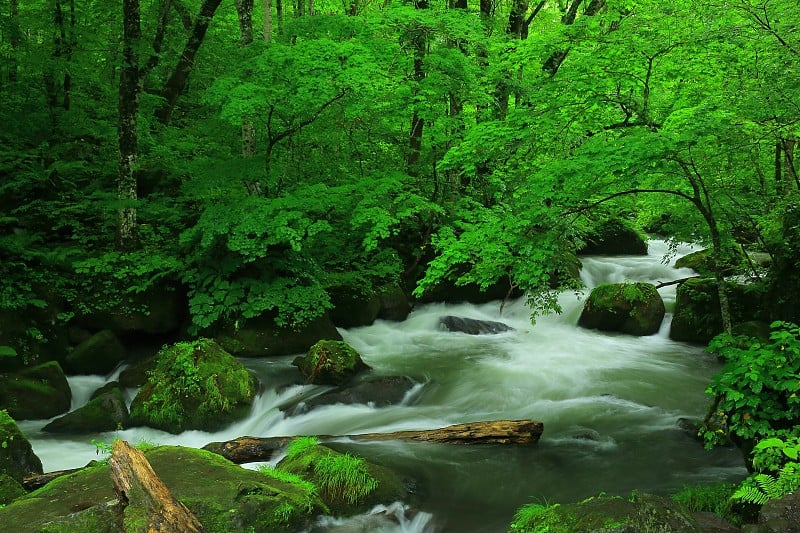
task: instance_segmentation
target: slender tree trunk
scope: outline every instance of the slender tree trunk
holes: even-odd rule
[[[123,0],[123,62],[120,75],[118,110],[118,126],[119,168],[117,184],[118,199],[125,203],[118,211],[117,244],[120,249],[130,248],[134,240],[137,218],[136,208],[133,204],[137,199],[137,184],[135,174],[138,155],[138,115],[140,95],[143,88],[138,56],[141,40],[141,29],[139,0]]]
[[[235,2],[240,29],[240,43],[242,46],[246,46],[252,43],[254,39],[253,34],[253,18],[254,0],[236,0]]]
[[[790,181],[794,183],[797,189],[800,189],[800,181],[794,160],[795,146],[796,148],[797,141],[796,137],[790,137],[782,140],[782,145],[784,156],[784,166],[786,178],[785,183]]]
[[[9,41],[12,50],[11,57],[8,63],[8,71],[7,78],[9,82],[13,84],[17,81],[18,68],[17,55],[19,49],[21,32],[19,26],[19,13],[18,0],[10,0]]]
[[[315,1],[313,0],[308,0],[308,15],[310,16],[314,16],[316,15],[315,6]]]
[[[557,50],[552,53],[544,63],[542,69],[551,76],[555,75],[568,54],[570,48],[566,48],[562,50]],[[567,25],[572,25],[577,17],[578,9],[583,0],[574,0],[565,14],[562,18],[562,24]],[[584,13],[584,16],[593,16],[599,13],[605,6],[605,0],[591,0]]]
[[[222,0],[204,0],[197,17],[191,34],[176,66],[161,92],[164,103],[155,115],[163,125],[168,123],[179,96],[183,92],[194,64],[195,59],[213,17]]]
[[[425,123],[424,118],[420,116],[418,109],[415,106],[412,116],[409,143],[409,152],[407,160],[407,171],[409,175],[414,176],[418,175],[418,171],[417,167],[420,159],[422,143],[422,137]],[[414,51],[413,72],[413,79],[418,84],[425,79],[424,60],[427,44],[427,40],[425,34],[422,30],[417,30],[412,37],[412,43]],[[416,9],[428,9],[428,0],[417,0],[414,5]]]
[[[278,35],[283,35],[283,25],[284,19],[283,4],[283,0],[275,0],[276,17],[277,21],[277,27]]]

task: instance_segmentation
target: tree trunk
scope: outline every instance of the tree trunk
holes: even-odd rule
[[[495,421],[477,422],[453,425],[433,430],[401,431],[386,433],[372,433],[343,436],[355,440],[403,440],[468,445],[491,444],[528,445],[537,443],[543,431],[543,423],[531,420],[501,420]],[[275,453],[286,447],[295,437],[278,437],[260,438],[247,436],[224,442],[212,442],[202,448],[220,455],[237,464],[271,460]],[[341,438],[341,436],[319,435],[321,439]]]
[[[246,46],[252,43],[254,39],[253,34],[253,18],[254,0],[236,0],[235,2],[240,29],[240,43],[242,46]]]
[[[409,153],[407,159],[407,173],[411,176],[417,176],[422,144],[422,138],[425,122],[415,106],[412,115],[409,143]],[[425,34],[422,30],[416,30],[412,37],[412,45],[414,50],[413,73],[413,78],[416,84],[420,83],[425,79],[424,64],[424,57],[426,52],[427,42]],[[414,4],[416,9],[428,9],[428,0],[416,0]]]
[[[275,0],[275,4],[277,23],[277,27],[278,35],[283,35],[283,5],[282,0]]]
[[[542,69],[551,76],[555,75],[568,54],[569,48],[561,50],[557,50],[552,53],[544,63]],[[565,14],[562,18],[562,24],[567,25],[572,25],[577,17],[578,9],[583,0],[574,0]],[[591,0],[584,13],[584,16],[593,16],[599,13],[605,5],[605,0]]]
[[[19,26],[19,13],[18,0],[10,0],[9,25],[9,41],[11,48],[11,56],[8,65],[8,81],[13,84],[17,81],[17,72],[18,68],[17,59],[17,55],[20,43],[20,38],[21,32]]]
[[[147,531],[167,533],[196,533],[203,532],[204,528],[194,515],[183,504],[173,497],[169,490],[157,476],[142,452],[119,439],[112,444],[112,455],[108,462],[116,494],[124,509],[132,506],[143,508],[147,519]]]
[[[191,34],[176,66],[161,92],[164,102],[156,114],[157,119],[163,124],[168,124],[178,98],[183,91],[185,87],[194,64],[195,59],[211,21],[222,0],[204,0],[197,17]]]
[[[138,155],[138,120],[139,100],[143,85],[143,78],[140,71],[138,55],[141,39],[140,9],[139,0],[123,0],[123,63],[120,74],[118,109],[118,142],[119,152],[117,188],[117,197],[125,204],[118,209],[117,244],[120,249],[129,248],[134,240],[137,217],[136,209],[133,204],[137,199],[137,186],[135,172]]]

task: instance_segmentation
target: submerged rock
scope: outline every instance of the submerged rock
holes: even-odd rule
[[[513,328],[501,322],[475,319],[453,316],[445,316],[440,318],[439,323],[445,330],[453,332],[460,332],[472,335],[495,334],[513,330]]]
[[[52,361],[25,369],[12,374],[0,374],[0,409],[6,409],[11,416],[17,420],[45,419],[61,414],[69,410],[71,403],[71,390],[69,384],[59,363]]]
[[[368,370],[370,367],[364,363],[359,353],[344,341],[322,340],[313,345],[305,356],[295,358],[292,364],[298,368],[309,383],[319,384],[342,385],[346,383],[361,371]]]
[[[23,477],[32,474],[43,474],[42,462],[33,452],[31,445],[19,428],[13,418],[4,410],[0,410],[0,472],[5,473],[18,482],[22,481]]]
[[[379,290],[380,308],[378,318],[391,321],[402,321],[406,319],[411,311],[411,304],[408,296],[399,284],[395,283],[386,285]]]
[[[578,322],[579,326],[590,329],[598,329],[604,331],[615,331],[632,335],[650,335],[658,332],[665,313],[664,303],[653,284],[646,283],[605,284],[595,287],[587,300]]]
[[[113,382],[99,391],[83,406],[52,421],[42,428],[43,432],[76,434],[83,433],[95,433],[114,430],[126,427],[128,423],[129,413],[119,383]]]
[[[357,404],[369,404],[379,408],[400,403],[408,392],[414,387],[415,383],[412,379],[404,376],[388,376],[366,380],[349,387],[336,389],[305,401],[302,405],[308,410],[324,405],[342,404],[346,405]]]
[[[158,477],[176,498],[196,516],[208,533],[222,533],[256,531],[300,531],[313,516],[328,511],[322,502],[307,485],[242,468],[213,453],[184,447],[162,446],[145,452],[145,456]],[[74,531],[98,533],[116,533],[122,530],[122,514],[118,508],[108,465],[99,465],[64,476],[0,509],[0,524],[14,524],[14,533],[49,531]]]
[[[202,339],[192,342],[182,342],[162,349],[158,354],[155,368],[132,402],[130,410],[130,425],[144,425],[175,433],[191,429],[214,431],[224,427],[248,414],[257,390],[256,380],[242,364],[211,339]]]

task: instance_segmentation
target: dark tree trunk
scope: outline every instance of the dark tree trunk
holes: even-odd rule
[[[568,54],[569,48],[562,50],[557,50],[552,53],[544,63],[542,69],[551,76],[555,75]],[[583,0],[574,0],[565,14],[562,18],[562,24],[567,25],[572,25],[577,17],[578,9]],[[591,0],[584,13],[584,16],[593,16],[599,13],[605,6],[605,0]]]
[[[18,0],[10,0],[9,25],[9,42],[12,51],[8,66],[7,78],[10,83],[15,83],[17,80],[17,71],[18,67],[17,60],[17,53],[19,48],[21,32],[19,26],[19,15]]]
[[[407,171],[410,176],[418,176],[418,166],[420,158],[422,145],[422,138],[425,122],[419,113],[415,106],[412,116],[409,143],[409,151],[407,159]],[[425,78],[424,61],[427,45],[427,40],[425,34],[422,30],[417,30],[412,37],[412,44],[414,52],[413,71],[413,80],[418,84],[422,82]],[[428,0],[416,0],[414,3],[416,9],[428,9]]]
[[[240,30],[240,43],[242,46],[246,46],[252,43],[254,39],[253,34],[253,18],[254,0],[237,0],[235,1]]]
[[[197,17],[191,34],[177,64],[170,77],[164,86],[161,93],[164,102],[156,114],[157,119],[163,124],[168,124],[178,98],[185,87],[194,64],[195,59],[213,17],[222,0],[204,0]]]
[[[118,209],[117,241],[118,247],[122,249],[130,247],[135,237],[136,219],[136,208],[133,204],[137,199],[137,186],[135,172],[138,155],[138,115],[140,95],[143,87],[143,78],[139,65],[138,51],[141,41],[141,29],[139,0],[123,0],[123,62],[120,75],[118,110],[118,126],[119,168],[117,186],[118,199],[126,203]]]

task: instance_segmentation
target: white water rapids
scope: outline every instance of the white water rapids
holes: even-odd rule
[[[277,436],[356,433],[435,428],[469,421],[531,418],[545,423],[540,444],[529,448],[498,446],[467,447],[401,442],[337,442],[336,447],[387,465],[416,481],[417,505],[412,511],[399,504],[347,520],[325,519],[311,531],[348,531],[423,532],[444,531],[505,532],[516,508],[527,502],[574,501],[602,493],[626,495],[633,490],[667,493],[693,483],[740,479],[747,475],[737,450],[708,451],[675,425],[679,417],[701,418],[710,401],[703,391],[720,364],[701,348],[671,341],[667,336],[676,286],[659,289],[669,311],[658,335],[636,337],[585,330],[575,326],[584,300],[573,293],[561,294],[562,315],[539,317],[533,326],[524,300],[507,303],[501,315],[499,303],[418,306],[404,323],[379,321],[369,327],[341,330],[344,339],[357,349],[376,375],[406,375],[418,383],[400,405],[378,408],[366,405],[331,405],[288,417],[277,408],[326,390],[320,386],[294,385],[299,376],[289,357],[243,360],[266,385],[248,418],[218,433],[191,431],[177,436],[143,427],[94,436],[65,437],[42,434],[39,430],[47,421],[20,422],[47,471],[81,466],[97,456],[92,439],[110,442],[115,438],[196,447],[241,436]],[[638,281],[665,282],[693,274],[661,261],[668,248],[663,241],[651,241],[648,257],[583,257],[582,278],[589,288],[603,282]],[[476,336],[442,331],[437,322],[444,314],[504,322],[515,330],[495,335]],[[70,377],[74,408],[87,401],[90,393],[116,375]]]

